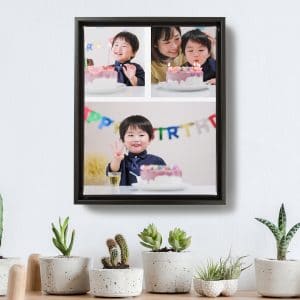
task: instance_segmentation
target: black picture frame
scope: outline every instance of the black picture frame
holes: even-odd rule
[[[118,17],[75,17],[75,55],[74,115],[74,204],[109,204],[114,205],[118,204],[141,205],[194,205],[198,204],[213,205],[222,205],[226,204],[225,191],[226,183],[225,179],[226,161],[225,157],[226,141],[226,104],[225,71],[225,17],[219,17],[132,17],[128,18]],[[155,194],[107,194],[103,195],[95,194],[84,194],[84,143],[85,139],[84,132],[84,96],[85,98],[84,75],[85,60],[84,53],[85,49],[84,38],[84,27],[120,27],[129,26],[133,27],[172,26],[216,26],[216,59],[217,63],[216,80],[216,147],[216,194],[185,194],[187,195],[173,193]]]

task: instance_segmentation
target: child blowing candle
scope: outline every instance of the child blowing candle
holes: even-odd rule
[[[123,143],[116,142],[113,146],[113,158],[107,167],[106,172],[121,172],[121,176],[120,185],[127,186],[137,182],[136,176],[132,174],[140,175],[140,165],[166,165],[165,161],[160,157],[147,153],[147,149],[154,137],[154,131],[151,122],[141,115],[134,115],[128,117],[121,122],[119,129],[120,138]],[[123,153],[126,148],[127,154]]]
[[[119,33],[113,38],[112,43],[112,50],[115,60],[114,68],[118,73],[118,82],[126,84],[128,86],[145,86],[145,73],[143,69],[139,64],[131,62],[131,61],[135,56],[139,48],[139,43],[138,39],[135,34],[128,32],[124,31]]]

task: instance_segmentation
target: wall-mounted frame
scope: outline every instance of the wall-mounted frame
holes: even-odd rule
[[[133,204],[137,205],[150,204],[225,204],[225,18],[188,17],[180,18],[85,18],[77,17],[75,21],[75,91],[74,200],[75,204]]]

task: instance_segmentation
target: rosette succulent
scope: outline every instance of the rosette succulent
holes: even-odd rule
[[[179,252],[183,251],[184,250],[190,246],[191,242],[191,236],[187,237],[186,232],[182,230],[179,228],[175,228],[175,229],[170,231],[168,241],[174,251]]]
[[[151,250],[153,251],[159,251],[162,243],[162,237],[161,235],[154,224],[151,224],[140,233],[138,235],[141,240],[140,244],[147,248],[153,249]]]
[[[267,220],[262,218],[255,218],[255,219],[268,227],[273,234],[276,240],[277,250],[277,260],[286,260],[286,255],[289,244],[295,234],[300,227],[300,223],[295,224],[286,234],[286,215],[284,207],[284,204],[282,204],[279,212],[278,221],[278,226]]]

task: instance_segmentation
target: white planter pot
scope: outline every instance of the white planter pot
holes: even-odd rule
[[[202,280],[198,278],[193,278],[193,286],[195,291],[198,295],[202,296],[204,295],[202,285]]]
[[[256,284],[258,293],[264,296],[275,297],[291,297],[300,296],[300,261],[296,260],[289,260],[285,261],[266,259],[260,259],[256,258],[255,262]]]
[[[147,292],[160,293],[187,293],[190,291],[193,273],[193,270],[191,262],[191,252],[143,252],[143,263],[145,275],[145,287]]]
[[[128,269],[94,269],[90,270],[90,293],[95,296],[100,297],[128,297],[137,296],[142,293],[143,277],[143,269],[136,268]]]
[[[85,257],[70,257],[58,256],[56,257],[41,257],[40,260],[41,282],[42,287],[42,291],[49,294],[83,294],[89,291],[89,271],[90,259]]]
[[[21,262],[20,258],[2,258],[4,259],[0,259],[0,296],[2,296],[6,295],[8,282],[9,271],[12,265],[17,264],[21,264]]]
[[[223,280],[215,281],[206,281],[202,280],[202,287],[204,295],[208,297],[216,297],[220,295],[223,290],[224,287]]]
[[[235,294],[238,288],[238,279],[232,279],[230,280],[223,280],[223,289],[221,293],[224,296],[231,296]]]

